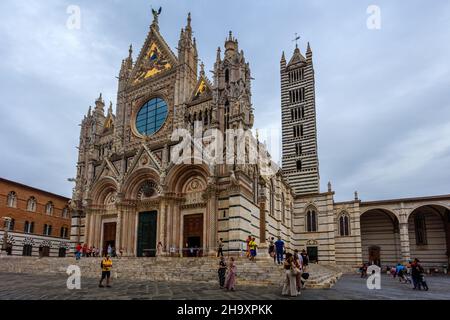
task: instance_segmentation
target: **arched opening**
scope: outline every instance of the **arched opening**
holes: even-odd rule
[[[226,84],[229,84],[230,78],[230,73],[229,69],[226,69],[225,72],[225,80]]]
[[[342,213],[339,218],[339,236],[343,237],[351,235],[350,234],[350,219],[348,214],[346,213]]]
[[[442,268],[442,266],[449,263],[449,248],[450,244],[449,233],[450,228],[449,217],[450,210],[442,206],[436,205],[426,205],[414,209],[408,218],[408,226],[410,246],[410,255],[412,259],[417,258],[420,260],[423,266],[428,267]]]
[[[375,264],[379,266],[384,265],[394,265],[401,260],[401,252],[399,228],[399,222],[395,214],[390,211],[381,208],[379,209],[372,209],[365,212],[360,217],[362,255],[363,262],[367,262],[370,264]]]
[[[317,212],[316,208],[312,207],[311,207],[307,209],[306,214],[306,232],[317,232],[318,230],[318,221]]]

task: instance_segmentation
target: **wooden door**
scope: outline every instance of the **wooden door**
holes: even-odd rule
[[[194,215],[190,215],[184,216],[184,238],[183,244],[184,248],[183,255],[191,257],[198,257],[203,255],[203,214],[196,214]]]
[[[380,247],[376,246],[373,246],[369,247],[369,263],[370,265],[374,264],[378,266],[381,266],[380,255]]]

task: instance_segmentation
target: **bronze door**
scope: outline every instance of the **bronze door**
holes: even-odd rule
[[[196,214],[194,215],[188,215],[184,217],[184,240],[183,245],[184,247],[183,256],[194,257],[199,257],[203,255],[203,214]]]
[[[110,244],[112,248],[115,248],[116,232],[116,222],[111,222],[113,223],[106,223],[104,224],[103,235],[103,255],[106,255],[108,247]]]

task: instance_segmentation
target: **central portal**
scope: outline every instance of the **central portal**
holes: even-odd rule
[[[157,211],[151,212],[144,212],[139,214],[138,234],[137,253],[137,257],[155,257],[156,255],[157,224]]]
[[[184,246],[185,246],[183,255],[189,257],[199,257],[203,255],[203,214],[197,214],[193,215],[188,215],[184,216]]]

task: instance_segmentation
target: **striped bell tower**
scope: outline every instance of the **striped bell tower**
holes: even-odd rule
[[[298,195],[316,193],[320,193],[319,168],[317,142],[316,110],[315,103],[315,82],[311,48],[308,42],[306,57],[305,59],[297,45],[291,60],[287,64],[284,52],[281,61],[282,133],[282,144],[283,148],[282,167],[284,174],[288,179],[290,185]]]

